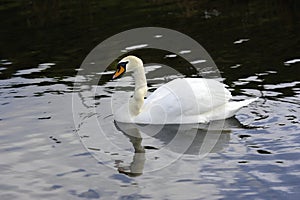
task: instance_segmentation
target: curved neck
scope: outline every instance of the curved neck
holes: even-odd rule
[[[146,78],[143,66],[137,66],[135,71],[133,72],[133,76],[135,84],[135,89],[133,97],[130,100],[129,108],[132,115],[135,116],[139,114],[144,103],[144,97],[146,96],[147,92],[147,85]]]

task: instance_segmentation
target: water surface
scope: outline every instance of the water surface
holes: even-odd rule
[[[0,9],[1,27],[0,60],[0,142],[0,189],[1,199],[171,199],[298,199],[300,184],[300,135],[299,114],[300,110],[299,49],[299,3],[295,1],[275,1],[271,3],[260,1],[237,2],[233,1],[220,2],[200,1],[134,1],[120,7],[120,1],[95,2],[59,1],[50,5],[36,1],[2,2]],[[77,73],[84,58],[94,47],[108,37],[121,31],[142,26],[159,26],[178,30],[197,40],[210,54],[221,72],[224,83],[228,85],[236,100],[259,96],[259,100],[238,112],[235,119],[228,120],[230,131],[226,128],[216,140],[214,134],[188,126],[179,130],[181,138],[170,144],[178,130],[177,126],[139,128],[123,126],[115,123],[108,107],[113,97],[120,100],[133,88],[131,80],[126,77],[122,87],[112,80],[110,72],[114,63],[108,67],[108,73],[100,74],[96,71],[79,78]],[[147,75],[151,91],[167,81],[177,77],[195,76],[195,71],[188,71],[189,65],[178,56],[174,57],[170,52],[149,50],[135,52],[147,63],[161,63],[162,66],[149,65]],[[82,86],[101,75],[100,82],[91,88],[73,86],[75,79],[80,80]],[[216,141],[216,145],[202,156],[201,147]],[[163,65],[173,66],[179,73],[166,74]],[[138,139],[126,134],[129,129],[131,133],[142,133],[143,139]],[[104,141],[98,129],[98,121],[107,134]],[[193,143],[188,149],[181,149],[177,142]],[[167,143],[171,153],[160,151]],[[160,130],[159,135],[151,136],[152,130]],[[72,108],[72,102],[77,106],[77,113]],[[74,118],[81,121],[74,124]],[[175,154],[184,150],[185,154]],[[191,53],[186,48],[184,53]],[[97,92],[90,96],[91,91]]]

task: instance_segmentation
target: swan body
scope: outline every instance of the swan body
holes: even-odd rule
[[[158,88],[145,100],[144,99],[147,93],[147,84],[144,70],[143,63],[140,59],[134,56],[128,56],[119,61],[118,68],[113,78],[116,78],[125,72],[131,72],[135,82],[135,88],[134,95],[118,109],[114,113],[114,119],[119,122],[128,123],[151,124],[179,124],[202,123],[207,123],[211,121],[224,119],[232,117],[238,110],[256,100],[257,98],[234,102],[229,100],[233,97],[232,96],[229,90],[225,88],[225,85],[213,79],[195,78],[182,78],[176,79],[165,84]]]

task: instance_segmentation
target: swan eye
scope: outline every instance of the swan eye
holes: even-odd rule
[[[119,68],[121,66],[126,69],[126,64],[127,66],[128,61],[124,62],[122,62],[118,63],[117,68]]]

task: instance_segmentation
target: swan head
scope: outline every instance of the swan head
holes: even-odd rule
[[[138,67],[142,67],[143,65],[143,63],[141,59],[135,56],[134,56],[130,55],[132,56],[128,56],[124,57],[121,61],[120,60],[117,66],[117,71],[114,73],[113,78],[114,79],[118,78],[126,72],[135,72]]]

